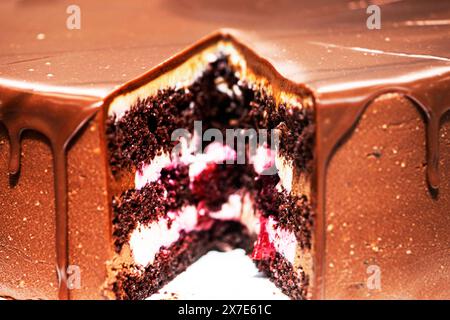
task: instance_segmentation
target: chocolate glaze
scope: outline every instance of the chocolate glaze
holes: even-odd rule
[[[0,76],[9,79],[75,87],[95,89],[100,99],[115,86],[139,75],[142,71],[157,64],[202,36],[224,26],[234,28],[233,36],[227,31],[220,32],[189,49],[191,53],[220,38],[227,38],[238,46],[251,47],[253,64],[262,70],[269,70],[275,84],[288,90],[305,90],[304,82],[314,93],[317,125],[317,143],[316,152],[317,168],[316,191],[319,196],[317,200],[315,287],[320,287],[323,272],[325,240],[325,183],[327,166],[335,150],[356,124],[367,106],[383,93],[395,92],[406,95],[424,112],[427,125],[427,178],[430,189],[439,189],[439,135],[440,121],[450,107],[449,21],[450,5],[444,1],[428,3],[422,1],[398,2],[380,2],[383,15],[382,30],[368,31],[365,25],[365,7],[354,1],[317,1],[309,5],[283,1],[280,5],[254,2],[243,7],[239,0],[214,5],[206,1],[170,2],[148,4],[144,1],[136,1],[126,5],[111,1],[109,10],[88,1],[77,1],[85,14],[82,30],[71,31],[64,28],[65,16],[61,14],[70,2],[32,4],[26,0],[17,5],[5,0],[0,11],[6,30],[14,30],[13,34],[2,32],[0,44]],[[95,113],[96,108],[90,106],[92,99],[79,96],[52,94],[0,87],[0,115],[8,130],[11,141],[10,172],[19,171],[20,133],[24,128],[43,132],[51,141],[55,162],[55,180],[58,223],[58,267],[63,270],[67,260],[64,213],[66,206],[65,161],[64,152],[68,143],[83,123]],[[110,97],[129,90],[152,77],[147,75],[129,83],[113,93]],[[166,63],[150,72],[155,77],[170,65]],[[184,51],[171,61],[182,60],[190,52]],[[62,284],[60,297],[68,296]],[[37,40],[40,33],[45,34],[45,39]],[[52,67],[43,67],[48,59]],[[35,14],[36,7],[40,9],[40,14]],[[119,35],[126,29],[126,36]]]
[[[346,90],[334,91],[319,93],[317,100],[317,110],[323,114],[325,121],[333,124],[324,127],[321,133],[322,158],[328,159],[334,149],[340,141],[355,125],[367,106],[376,98],[387,93],[399,93],[408,97],[425,113],[427,122],[427,177],[430,188],[439,189],[439,129],[441,120],[446,112],[450,110],[450,67],[445,74],[434,74],[430,77],[418,78],[413,74],[408,82],[399,82],[388,80],[381,82],[376,82],[373,86],[351,87]]]
[[[67,187],[66,148],[78,131],[97,111],[99,106],[93,104],[93,97],[73,96],[61,93],[39,93],[27,91],[19,91],[8,88],[0,87],[1,104],[0,113],[0,120],[6,126],[10,141],[10,151],[9,172],[10,176],[19,176],[20,168],[21,146],[21,135],[26,130],[33,130],[43,134],[48,138],[53,153],[54,169],[55,193],[56,223],[56,253],[57,259],[56,266],[58,273],[60,286],[59,299],[69,299],[69,292],[66,281],[66,272],[68,263]]]
[[[334,152],[345,137],[349,135],[358,122],[367,106],[377,98],[386,93],[399,93],[409,98],[425,113],[426,119],[427,163],[427,178],[430,189],[439,189],[439,131],[441,120],[450,109],[450,75],[447,71],[444,75],[438,74],[428,78],[414,78],[413,74],[408,82],[397,82],[390,80],[377,82],[373,86],[359,87],[352,86],[346,90],[334,91],[319,93],[316,101],[317,115],[320,119],[322,126],[318,127],[317,134],[318,143],[316,152],[317,160],[317,192],[323,196],[317,199],[317,211],[321,212],[317,235],[325,237],[324,228],[324,221],[320,220],[325,217],[326,174],[327,166]],[[324,253],[325,247],[325,239],[318,239],[316,251]],[[322,264],[318,264],[319,271]]]

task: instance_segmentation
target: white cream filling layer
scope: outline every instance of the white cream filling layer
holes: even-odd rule
[[[198,225],[198,216],[206,214],[203,210],[199,210],[191,204],[176,212],[169,212],[167,218],[162,218],[145,226],[140,224],[132,233],[130,239],[130,246],[135,263],[141,266],[146,266],[153,263],[156,256],[160,249],[164,247],[168,248],[178,240],[182,231],[189,232],[196,230],[200,230],[207,226]],[[243,225],[247,226],[250,232],[256,232],[255,227],[257,219],[253,211],[252,214],[243,211],[245,201],[249,201],[248,197],[244,196],[244,200],[240,193],[236,193],[229,196],[228,201],[224,203],[219,211],[207,213],[212,218],[217,220],[230,221],[228,220],[240,221]]]
[[[192,179],[199,175],[210,163],[224,163],[228,160],[236,160],[236,152],[228,146],[217,142],[212,142],[205,148],[204,153],[193,153],[192,144],[185,141],[180,142],[182,146],[180,151],[181,155],[176,159],[171,159],[170,153],[162,153],[158,155],[149,163],[142,166],[142,171],[137,171],[135,175],[135,188],[139,190],[147,184],[158,180],[162,169],[168,167],[181,163],[185,164],[189,166],[189,176]]]
[[[187,233],[196,230],[200,230],[206,226],[198,225],[198,216],[204,213],[198,211],[195,206],[190,205],[176,212],[168,212],[168,218],[163,218],[146,226],[140,224],[132,233],[130,239],[130,246],[135,263],[143,267],[153,264],[155,258],[158,253],[163,247],[168,248],[178,240],[182,231]],[[239,221],[248,228],[251,234],[258,234],[259,228],[259,220],[253,209],[246,211],[246,207],[250,206],[250,198],[246,195],[242,196],[236,193],[231,195],[226,203],[223,204],[221,210],[209,213],[209,217],[219,220],[228,221],[230,220]],[[286,260],[293,264],[296,256],[297,241],[295,235],[291,232],[283,228],[276,227],[276,222],[273,217],[269,217],[266,227],[270,242],[273,244],[277,252],[281,254]]]
[[[184,161],[188,161],[189,167],[189,174],[191,178],[195,178],[196,176],[200,175],[203,170],[211,163],[218,163],[216,164],[225,163],[229,160],[236,160],[236,151],[227,145],[222,144],[218,142],[212,142],[205,148],[204,153],[191,155],[191,159],[187,159]]]
[[[181,141],[181,156],[177,159],[171,159],[170,154],[166,152],[156,156],[150,163],[143,164],[142,171],[137,171],[135,175],[135,188],[139,190],[147,184],[158,180],[162,169],[180,163],[185,164],[189,166],[189,175],[192,179],[199,175],[211,163],[224,163],[230,160],[236,160],[236,151],[228,146],[217,142],[212,142],[205,148],[204,153],[193,153],[193,142]],[[282,162],[278,161],[274,151],[269,148],[263,146],[259,146],[254,154],[250,159],[256,173],[260,174],[265,170],[276,164],[279,174],[283,174],[283,178],[288,180],[283,185],[289,191],[292,183],[292,170],[286,166],[282,166]]]
[[[132,232],[129,243],[130,245],[135,263],[141,266],[146,266],[153,263],[156,255],[162,247],[169,247],[178,240],[182,231],[189,232],[196,229],[198,220],[197,215],[197,209],[193,206],[187,206],[177,212],[171,212],[168,214],[169,218],[167,219],[163,218],[146,226],[140,225]],[[170,228],[169,225],[169,219],[172,220],[170,222]]]
[[[253,204],[248,193],[240,191],[229,196],[228,201],[222,205],[219,211],[206,213],[198,210],[195,206],[186,206],[180,211],[168,213],[168,218],[163,218],[146,226],[140,224],[132,233],[130,239],[130,247],[136,264],[144,267],[154,262],[155,257],[162,247],[169,247],[178,240],[182,231],[189,232],[201,229],[198,225],[198,215],[208,214],[211,218],[219,220],[229,220],[240,221],[253,234],[259,234],[259,219],[255,213]],[[201,154],[193,154],[192,149],[192,142],[182,141],[181,156],[176,160],[172,160],[168,153],[162,153],[154,158],[150,163],[143,166],[142,172],[136,172],[135,179],[135,186],[138,190],[147,184],[158,180],[162,169],[180,163],[189,164],[189,174],[192,180],[201,173],[211,163],[223,163],[228,160],[236,160],[236,152],[228,146],[217,142],[210,143]],[[269,168],[275,163],[279,171],[281,181],[287,178],[287,182],[282,185],[289,191],[292,183],[292,172],[284,160],[276,156],[272,150],[266,147],[259,147],[251,160],[256,172],[260,173]],[[270,241],[274,244],[277,251],[289,262],[294,263],[297,242],[294,234],[284,229],[275,227],[276,221],[270,216],[267,226]],[[169,218],[171,223],[169,228]]]
[[[211,212],[210,211],[209,216],[214,219],[227,220],[235,220],[239,221],[241,216],[242,208],[242,196],[238,194],[233,194],[231,195],[230,195],[227,202],[223,204],[222,205],[220,210],[215,212]]]
[[[288,160],[281,156],[277,154],[275,157],[275,165],[278,171],[278,174],[280,178],[280,184],[278,187],[277,185],[279,192],[280,190],[279,186],[281,186],[289,193],[290,193],[292,189],[293,179],[293,166],[292,161]]]
[[[222,205],[220,210],[215,212],[209,212],[209,216],[214,219],[227,221],[231,220],[238,221],[248,229],[251,234],[257,235],[259,231],[259,219],[255,213],[254,207],[250,197],[249,193],[242,194],[242,192],[238,192],[230,195],[227,202]]]
[[[253,165],[254,169],[256,173],[260,174],[264,171],[270,168],[274,165],[276,157],[276,152],[273,150],[265,146],[258,146],[254,155],[250,156],[250,160]]]
[[[269,236],[269,240],[274,246],[277,252],[281,254],[286,260],[293,264],[296,256],[297,240],[294,233],[280,227],[276,227],[277,222],[275,220],[271,215],[267,220],[266,230]]]
[[[148,164],[144,164],[141,172],[137,171],[135,175],[135,188],[138,190],[145,186],[148,183],[157,181],[160,177],[161,171],[162,169],[171,165],[172,161],[169,154],[165,153],[161,153],[163,154],[157,156]]]

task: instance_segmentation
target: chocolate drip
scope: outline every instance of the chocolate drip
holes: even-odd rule
[[[429,186],[433,189],[439,189],[439,133],[441,120],[445,113],[450,110],[450,91],[449,76],[444,74],[429,78],[414,79],[409,83],[401,83],[389,82],[371,87],[349,87],[347,90],[319,93],[317,101],[317,108],[318,116],[323,120],[323,126],[319,128],[319,144],[321,160],[326,166],[336,148],[342,141],[354,128],[367,107],[372,101],[383,94],[396,93],[406,96],[424,112],[426,116],[427,168],[427,179]]]
[[[332,156],[344,139],[353,131],[367,107],[377,98],[384,94],[393,93],[404,95],[425,113],[426,120],[427,170],[427,181],[431,189],[438,190],[440,181],[439,172],[439,135],[441,118],[450,110],[450,85],[448,73],[428,78],[413,79],[408,83],[398,83],[387,81],[382,84],[370,87],[349,87],[345,90],[319,93],[316,102],[317,119],[321,119],[321,125],[317,125],[317,148],[316,152],[317,162],[317,193],[319,197],[317,201],[317,211],[316,236],[316,251],[320,262],[316,264],[317,280],[316,284],[323,290],[325,289],[321,284],[323,280],[323,269],[325,254],[325,211],[326,177],[327,168]],[[324,296],[324,291],[319,295]]]
[[[70,295],[67,283],[68,250],[67,173],[66,151],[68,144],[85,123],[97,112],[99,106],[93,104],[93,99],[89,97],[76,96],[60,93],[38,93],[0,88],[0,120],[6,126],[10,141],[9,175],[17,175],[20,171],[21,143],[21,133],[26,130],[34,130],[46,136],[49,140],[53,155],[54,169],[56,228],[55,238],[56,244],[56,254],[57,260],[56,265],[59,284],[59,299],[69,299]]]
[[[108,11],[106,23],[102,20],[95,33],[89,34],[88,28],[78,42],[59,33],[67,30],[53,26],[49,27],[59,40],[56,47],[48,49],[54,55],[54,74],[68,74],[70,78],[61,77],[62,84],[72,83],[74,73],[65,70],[72,60],[70,54],[60,54],[60,48],[76,48],[83,53],[85,67],[76,84],[98,82],[98,87],[120,85],[124,79],[112,77],[109,64],[116,66],[130,79],[141,72],[141,61],[146,61],[147,65],[156,65],[200,36],[224,25],[223,21],[233,22],[230,26],[242,31],[240,38],[251,29],[257,37],[247,36],[244,42],[264,54],[264,59],[222,31],[196,44],[146,75],[129,82],[110,95],[109,99],[136,88],[170,69],[170,63],[184,62],[186,57],[221,39],[231,41],[243,51],[253,67],[266,75],[272,85],[290,91],[305,90],[298,83],[307,83],[315,91],[317,124],[317,205],[315,247],[316,258],[314,287],[324,289],[321,285],[325,253],[325,196],[326,170],[332,155],[357,124],[366,107],[375,99],[385,93],[399,93],[414,101],[426,115],[427,179],[430,189],[439,189],[439,130],[441,119],[450,107],[450,84],[448,62],[448,41],[443,41],[442,36],[448,34],[447,25],[431,27],[421,26],[422,22],[441,23],[448,17],[449,7],[419,0],[403,4],[388,4],[383,7],[383,30],[360,37],[364,22],[361,18],[364,8],[349,11],[348,6],[337,3],[334,8],[320,3],[309,8],[302,5],[302,10],[294,10],[291,3],[266,8],[272,18],[250,11],[226,15],[224,8],[215,11],[222,13],[220,23],[210,22],[211,9],[203,4],[195,6],[195,17],[189,14],[184,5],[182,14],[150,9],[151,19],[138,19],[131,24],[127,21],[121,24],[119,19],[126,10],[136,10],[133,6]],[[55,182],[57,225],[58,242],[65,244],[58,248],[58,268],[64,271],[67,264],[67,185],[65,152],[67,143],[83,124],[95,112],[86,99],[57,95],[0,90],[0,120],[6,124],[10,139],[10,173],[18,173],[20,168],[20,134],[25,129],[32,129],[43,133],[50,139],[55,163]],[[16,65],[20,62],[24,71],[18,77],[16,68],[3,68],[3,74],[33,81],[42,80],[37,72],[28,72],[26,66],[35,69],[34,61],[16,61],[12,58],[4,58]],[[132,43],[146,43],[148,37],[139,30],[164,26],[164,36],[154,36],[148,46],[133,51],[134,59],[129,59],[130,51],[122,49]],[[7,17],[12,29],[24,28],[16,16],[34,17],[34,9],[22,7]],[[102,43],[109,44],[112,37],[118,41],[115,51],[100,55],[98,49]],[[15,57],[17,48],[7,41],[2,41],[5,56]],[[330,41],[343,46],[334,46],[329,52],[326,47],[315,45],[316,40],[325,43]],[[286,75],[291,81],[280,75],[275,69],[281,70],[290,62]],[[178,32],[180,23],[193,31],[189,34]],[[127,37],[117,37],[124,27],[132,29]],[[195,26],[190,22],[208,18],[209,22]],[[69,296],[63,283],[60,294],[63,298]],[[339,32],[330,34],[329,25],[337,26]],[[37,44],[29,41],[28,51],[32,52]],[[70,70],[77,71],[81,64],[75,62]],[[424,70],[436,71],[431,76],[420,73]],[[226,8],[236,8],[239,1],[234,4],[227,3]],[[118,62],[128,61],[125,70]],[[266,46],[268,42],[273,44],[274,51]],[[42,26],[37,24],[40,29],[34,29],[35,33],[41,32]],[[325,296],[321,293],[315,293],[315,298]],[[361,81],[348,82],[359,76]],[[73,109],[74,104],[87,106]],[[280,33],[280,25],[288,31]],[[24,34],[30,33],[28,24]],[[329,84],[338,83],[334,89]],[[287,15],[295,11],[295,17]],[[99,65],[108,65],[102,70]],[[57,79],[47,78],[52,83]],[[26,42],[19,38],[16,42]],[[52,10],[61,10],[52,6]],[[407,78],[399,76],[407,74]]]

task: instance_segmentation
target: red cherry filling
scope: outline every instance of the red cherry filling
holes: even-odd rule
[[[206,167],[194,180],[192,184],[192,194],[194,199],[200,206],[208,209],[212,212],[217,211],[221,209],[221,205],[227,201],[230,195],[245,186],[249,189],[251,189],[254,178],[254,172],[250,166],[245,165],[223,164],[209,163]]]
[[[275,248],[272,242],[270,242],[269,236],[267,230],[267,218],[263,216],[260,216],[260,232],[255,244],[251,257],[254,260],[260,260],[273,259],[276,253]]]
[[[221,186],[226,178],[224,170],[220,170],[220,169],[216,163],[210,163],[194,180],[192,186],[192,193],[195,199],[199,201],[201,207],[205,206],[211,209],[220,209],[220,205],[226,201],[226,194]]]

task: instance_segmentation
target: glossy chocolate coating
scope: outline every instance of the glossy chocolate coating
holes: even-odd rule
[[[58,1],[4,1],[0,4],[3,29],[0,35],[0,119],[9,134],[11,160],[0,168],[18,170],[19,140],[18,133],[23,129],[34,129],[47,137],[52,148],[55,165],[56,225],[64,225],[65,179],[64,151],[67,144],[81,126],[101,108],[97,103],[136,85],[162,69],[157,69],[133,82],[142,72],[159,64],[204,36],[224,27],[232,29],[216,33],[202,42],[226,38],[255,52],[254,63],[262,68],[275,68],[280,85],[294,91],[305,86],[310,88],[315,98],[317,129],[316,161],[317,169],[315,182],[317,215],[314,297],[365,297],[364,293],[347,292],[330,279],[330,265],[343,248],[329,241],[351,238],[360,243],[361,231],[336,233],[335,238],[327,233],[331,222],[328,207],[346,195],[327,190],[343,178],[333,174],[333,163],[340,162],[333,157],[339,146],[358,139],[353,130],[365,115],[370,118],[371,104],[383,104],[381,113],[392,104],[409,105],[424,113],[423,146],[408,135],[405,151],[415,154],[415,162],[422,158],[424,164],[423,183],[408,190],[410,194],[426,194],[430,200],[417,201],[417,223],[437,225],[434,237],[441,239],[434,246],[435,250],[418,253],[412,250],[407,259],[395,261],[400,268],[414,259],[424,262],[423,253],[440,261],[447,279],[450,265],[448,248],[450,199],[448,193],[448,117],[444,116],[450,107],[450,42],[448,38],[450,5],[442,1],[428,3],[421,1],[402,2],[380,1],[382,16],[382,30],[367,30],[365,6],[356,1],[316,1],[312,4],[284,1],[276,4],[256,1],[243,5],[241,1],[214,3],[207,1],[134,1],[126,3],[111,0],[107,5],[90,1],[77,1],[81,9],[82,22],[80,30],[68,30],[65,24],[67,16],[65,11],[70,2]],[[67,240],[58,241],[69,229],[63,227],[56,233],[58,266],[66,266]],[[406,277],[392,284],[382,297],[396,296],[395,290],[402,290]],[[433,289],[417,294],[412,288],[403,296],[418,297],[439,297]],[[413,239],[427,247],[432,235],[422,230]],[[339,218],[355,215],[355,207],[342,205]],[[372,173],[374,191],[382,189],[380,176]],[[411,172],[392,173],[392,179],[407,179]],[[385,95],[394,94],[409,98],[410,102],[398,98],[385,100]],[[351,272],[353,266],[347,263],[337,275]],[[6,204],[3,211],[12,213],[18,205]],[[434,207],[434,220],[422,214]],[[346,174],[346,183],[354,184],[357,178]],[[388,227],[389,222],[368,229],[374,231]],[[64,285],[60,288],[59,297],[68,298]],[[62,130],[57,125],[62,121],[71,120]],[[113,88],[127,81],[131,82],[113,92]],[[385,252],[390,267],[394,257]],[[409,223],[413,217],[405,216],[402,223]],[[392,168],[393,163],[383,163],[384,169]],[[98,142],[103,161],[104,155],[102,143]],[[400,139],[401,133],[392,136],[392,140]],[[331,162],[331,176],[326,176]],[[35,113],[33,109],[39,106],[41,112]],[[397,202],[386,202],[389,208]],[[350,156],[341,158],[341,165]],[[79,108],[75,118],[73,108]],[[426,285],[420,281],[416,288]],[[44,84],[52,87],[41,87],[36,84]],[[101,128],[101,116],[97,116],[98,121]],[[4,233],[0,241],[7,241]],[[374,102],[377,96],[383,101]]]

